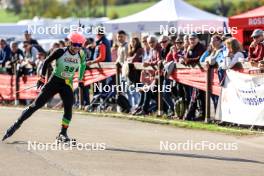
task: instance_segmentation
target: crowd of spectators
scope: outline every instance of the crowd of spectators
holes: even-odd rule
[[[264,35],[262,30],[257,29],[252,32],[252,42],[247,52],[244,50],[239,41],[230,34],[216,35],[211,36],[210,41],[207,47],[199,40],[199,36],[195,33],[182,36],[177,36],[173,35],[169,36],[164,35],[157,37],[153,35],[144,35],[140,37],[131,37],[124,31],[118,31],[111,43],[104,34],[97,34],[95,39],[89,37],[82,47],[87,55],[87,66],[100,62],[114,62],[118,64],[122,67],[122,73],[120,77],[121,83],[127,86],[135,86],[136,84],[142,86],[134,91],[123,92],[128,101],[132,107],[129,111],[135,115],[145,115],[157,111],[157,106],[158,96],[156,91],[151,91],[154,89],[143,90],[144,86],[155,89],[158,82],[158,75],[163,86],[171,85],[171,91],[164,91],[162,94],[163,110],[168,117],[172,117],[176,116],[188,120],[203,120],[205,113],[205,92],[193,87],[179,83],[168,78],[174,63],[178,63],[186,65],[193,65],[201,63],[206,67],[216,67],[220,84],[223,85],[225,77],[225,70],[231,69],[239,62],[250,62],[252,66],[261,68],[264,67]],[[46,57],[57,48],[67,47],[68,43],[67,39],[59,41],[53,44],[49,51],[44,51],[36,39],[32,39],[31,34],[26,31],[24,35],[23,49],[18,49],[18,42],[12,42],[9,44],[3,39],[0,40],[0,62],[2,70],[7,74],[16,74],[19,76],[25,76],[39,74],[44,61]],[[130,66],[134,63],[142,63],[143,67],[153,67],[164,69],[161,73],[156,70],[138,70]],[[89,106],[91,97],[89,94],[90,86],[83,87],[84,106]],[[114,78],[111,77],[101,82],[105,85],[108,84],[114,84]],[[212,95],[212,101],[216,110],[218,100],[218,96]],[[50,66],[50,74],[55,63]],[[79,103],[78,96],[76,102]]]

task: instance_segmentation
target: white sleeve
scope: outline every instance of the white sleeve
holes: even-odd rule
[[[231,59],[231,61],[228,65],[228,67],[229,69],[233,67],[234,67],[235,64],[239,62],[240,58],[244,58],[244,56],[242,52],[237,52]]]

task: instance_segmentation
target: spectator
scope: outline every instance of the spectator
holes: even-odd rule
[[[189,35],[184,35],[183,39],[184,43],[183,45],[184,49],[184,54],[188,53],[187,52],[187,50],[190,44],[189,39]]]
[[[0,39],[0,65],[2,65],[2,67],[5,67],[5,64],[6,62],[11,60],[11,50],[7,43],[4,39]]]
[[[215,65],[217,63],[218,65],[222,65],[221,64],[224,60],[224,55],[223,51],[224,45],[223,47],[221,36],[217,35],[213,35],[215,36],[212,36],[210,45],[209,50],[206,51],[208,51],[208,55],[205,59],[205,63],[206,62],[211,65]]]
[[[221,38],[224,43],[227,39],[234,37],[231,35],[233,34],[228,33],[224,33]]]
[[[223,43],[223,50],[224,56],[225,58],[228,54],[228,49],[227,49],[225,41],[230,38],[232,38],[232,34],[228,33],[224,33],[226,34],[223,34],[221,38]]]
[[[145,92],[142,88],[140,91],[141,96],[140,97],[140,101],[137,107],[133,113],[134,114],[139,115],[143,115],[147,114],[151,112],[150,107],[151,98],[152,99],[156,99],[157,97],[158,96],[154,92],[150,91],[154,89],[152,88],[157,84],[156,82],[155,75],[155,71],[151,70],[143,70],[141,73],[141,83],[147,87],[148,87],[148,90],[146,91]],[[143,62],[143,66],[145,67],[150,66],[157,66],[161,59],[161,47],[158,42],[156,37],[152,36],[147,37],[147,41],[150,47],[151,56],[150,59],[147,60]]]
[[[129,58],[127,59],[128,61],[133,63],[134,62],[142,62],[144,51],[144,50],[141,45],[139,38],[135,37],[133,37],[129,46],[128,50],[128,54]]]
[[[210,65],[212,65],[212,66],[217,64],[220,65],[223,63],[224,59],[224,45],[223,47],[221,36],[217,35],[213,35],[211,39],[209,50],[206,51],[203,55],[204,57],[205,53],[208,53],[208,57],[207,55],[204,61],[201,62],[207,62],[205,63],[210,64],[206,66],[208,67]],[[220,67],[218,70],[218,74],[219,82],[221,83],[224,78],[224,73],[222,69]],[[212,98],[215,110],[216,111],[217,106],[219,97],[215,95],[212,95],[211,98]],[[200,61],[202,60],[201,58]]]
[[[174,43],[173,46],[171,46],[170,50],[166,57],[166,60],[164,65],[165,69],[165,76],[163,84],[164,87],[170,86],[172,85],[172,81],[169,78],[170,72],[173,70],[169,68],[172,67],[172,64],[177,63],[179,62],[179,58],[183,56],[183,40],[180,38],[176,38],[178,39],[175,39],[173,43]],[[172,90],[173,90],[172,88],[170,92],[166,91],[168,90],[163,91],[163,99],[165,104],[164,111],[167,112],[168,117],[170,117],[174,115],[174,104],[172,98]],[[172,87],[177,91],[177,86]],[[175,81],[174,86],[176,83]],[[179,88],[179,85],[178,86]]]
[[[95,48],[96,47],[95,42],[93,38],[89,38],[87,39],[88,45],[87,44],[88,52],[87,60],[93,60],[94,56]]]
[[[17,64],[21,62],[22,61],[24,57],[23,52],[22,50],[18,48],[18,46],[17,42],[13,42],[9,45],[11,45],[11,59],[8,65],[6,63],[6,68],[10,68],[6,70],[10,74],[15,74],[15,73],[17,70]]]
[[[162,48],[161,51],[161,59],[164,60],[166,59],[166,57],[170,50],[171,46],[170,42],[169,41],[169,37],[164,35],[162,35],[161,37],[160,35],[159,42]]]
[[[187,120],[203,120],[205,113],[205,92],[200,90],[196,88],[188,88],[188,92],[191,92],[191,97],[189,97],[190,99],[189,107],[188,108],[184,118]],[[204,45],[202,45],[199,41],[199,39],[196,33],[193,33],[189,35],[189,45],[185,54],[184,59],[184,63],[187,64],[195,64],[199,63],[199,60],[203,53],[204,53],[205,49]],[[199,114],[197,119],[196,118],[196,110],[198,107]]]
[[[118,31],[117,36],[117,40],[119,44],[118,50],[117,53],[117,62],[121,63],[122,65],[125,62],[128,56],[128,45],[126,41],[126,36],[128,35],[124,32],[126,31],[120,30],[122,31]]]
[[[97,39],[95,49],[93,60],[87,62],[87,66],[88,66],[95,63],[102,62],[111,62],[111,48],[109,40],[106,37],[103,30],[102,29],[98,29],[98,32],[96,36]],[[99,28],[101,28],[100,26]]]
[[[248,60],[251,62],[255,63],[259,63],[259,61],[262,61],[264,57],[264,40],[263,31],[259,29],[255,29],[257,30],[254,30],[251,36],[253,39],[252,43],[250,45],[248,55],[249,55]]]
[[[130,44],[129,43],[128,56],[127,61],[130,63],[139,62],[141,63],[143,58],[144,52],[144,50],[141,45],[139,38],[135,37],[133,37]],[[134,83],[138,83],[140,82],[140,78],[141,72],[140,70],[135,70],[135,68],[134,67],[130,67],[129,72],[130,74],[128,76],[130,81]]]
[[[113,45],[111,49],[112,62],[116,62],[118,57],[118,49],[119,47],[117,43],[113,43]]]
[[[34,46],[33,47],[29,41],[24,41],[24,47],[23,45],[24,50],[24,54],[25,58],[24,61],[22,65],[25,64],[24,66],[27,68],[28,72],[27,74],[32,74],[36,67],[36,63],[38,51]]]
[[[70,42],[68,38],[66,38],[68,37],[64,38],[65,47],[66,47],[70,46]]]
[[[16,42],[11,42],[10,46],[11,44],[11,56],[13,59],[14,60],[18,61],[23,60],[24,55],[22,50],[18,48],[18,43]]]
[[[127,92],[128,99],[131,105],[134,106],[138,104],[139,103],[140,95],[136,90],[133,85],[140,82],[140,78],[141,72],[140,70],[136,70],[133,64],[130,63],[138,62],[142,62],[144,51],[141,45],[139,38],[135,37],[133,37],[129,45],[128,51],[127,66],[126,63],[124,64],[122,69],[123,73],[123,75],[126,79],[126,82],[128,86],[129,84],[129,88]]]
[[[189,45],[187,49],[187,53],[186,51],[184,59],[185,64],[194,64],[199,62],[200,56],[204,53],[205,49],[205,46],[199,42],[199,39],[196,33],[193,33],[189,35]]]
[[[59,42],[59,48],[62,48],[66,47],[65,42],[63,40],[59,40],[58,44]]]
[[[175,45],[177,38],[177,36],[175,35],[170,35],[169,37],[171,45]]]
[[[230,38],[225,41],[228,50],[228,54],[224,59],[224,61],[218,66],[223,69],[225,69],[224,70],[233,68],[239,61],[243,61],[244,59],[244,54],[242,52],[242,47],[238,40],[234,38]]]
[[[41,76],[42,69],[44,62],[44,61],[46,57],[46,53],[42,52],[40,52],[37,54],[36,67],[36,72],[37,76]]]
[[[143,62],[150,59],[151,57],[150,47],[147,42],[148,35],[144,35],[146,36],[142,36],[141,41],[144,51],[144,53],[142,61]]]
[[[173,46],[171,46],[170,51],[167,55],[166,58],[166,62],[175,61],[173,62],[178,63],[180,58],[182,58],[184,55],[183,50],[184,52],[183,44],[183,40],[181,38],[177,38],[175,41]]]
[[[37,41],[38,40],[33,39],[30,32],[27,30],[24,32],[24,35],[25,41],[29,42],[31,45],[39,45]]]
[[[90,60],[87,62],[86,63],[88,67],[93,64],[101,62],[110,62],[112,61],[111,56],[111,48],[109,40],[106,37],[104,33],[104,28],[100,27],[98,27],[96,37],[97,39],[93,56],[93,60]],[[113,77],[110,77],[106,79],[102,81],[101,82],[103,88],[106,85],[110,86],[112,85],[114,80]],[[94,94],[100,94],[99,96],[105,93],[110,93],[108,92],[101,92],[95,91]],[[87,110],[89,110],[88,108]]]

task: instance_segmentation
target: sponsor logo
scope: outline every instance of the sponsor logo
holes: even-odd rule
[[[67,62],[74,63],[78,63],[78,59],[74,58],[64,58],[64,61]]]

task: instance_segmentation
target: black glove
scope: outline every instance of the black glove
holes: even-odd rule
[[[78,88],[83,88],[84,86],[84,85],[83,81],[79,81],[78,86],[80,87]]]
[[[45,77],[43,76],[41,76],[37,82],[37,89],[41,88],[45,83]]]

